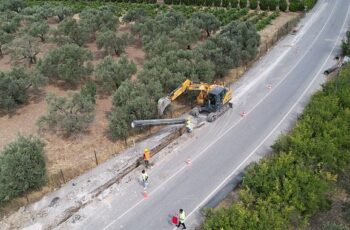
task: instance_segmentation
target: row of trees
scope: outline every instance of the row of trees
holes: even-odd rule
[[[255,0],[198,0],[165,0],[164,2],[167,4],[178,5],[176,4],[189,5],[206,6],[225,7],[240,8],[244,8],[248,7],[255,10],[255,9],[259,8],[262,10],[276,10],[277,8],[285,12],[288,8],[288,0],[259,0],[261,1]],[[310,9],[316,4],[317,0],[289,0],[289,11],[302,11],[306,9]]]
[[[347,65],[335,79],[324,86],[322,91],[315,94],[291,134],[281,137],[273,146],[275,151],[274,155],[252,166],[243,178],[242,187],[239,192],[240,200],[229,208],[216,211],[209,210],[204,225],[204,229],[284,229],[305,227],[308,223],[310,217],[318,211],[325,210],[330,207],[329,200],[327,196],[339,173],[349,166],[350,160],[350,135],[349,131],[350,123],[349,109],[350,87],[350,65]]]

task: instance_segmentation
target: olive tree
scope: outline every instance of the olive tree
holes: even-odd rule
[[[126,15],[123,16],[122,21],[127,23],[132,22],[140,23],[141,22],[145,21],[148,17],[149,16],[146,10],[142,8],[135,8],[137,9],[132,9],[127,12]]]
[[[46,115],[39,118],[37,123],[41,131],[48,130],[62,135],[68,137],[74,134],[86,131],[93,120],[94,116],[94,109],[96,89],[93,85],[89,85],[82,88],[81,92],[72,94],[67,97],[60,97],[50,93],[47,97],[46,101],[48,105],[48,110]]]
[[[31,136],[26,137],[24,136],[18,136],[16,140],[5,147],[0,154],[0,203],[3,203],[31,189],[35,189],[39,188],[46,183],[46,171],[44,153],[44,142],[38,138]]]
[[[14,67],[11,71],[7,72],[0,72],[0,110],[7,112],[11,111],[18,105],[22,104],[26,102],[28,97],[28,89],[32,87],[36,89],[40,86],[45,84],[47,82],[45,77],[44,77],[39,73],[35,70],[30,72],[25,70],[23,67]]]
[[[36,5],[29,7],[24,8],[21,12],[22,15],[32,16],[37,19],[35,20],[37,21],[42,20],[46,20],[50,17],[54,16],[54,7],[52,4],[48,3],[43,3],[45,4]]]
[[[4,56],[3,55],[3,51],[4,47],[12,41],[13,37],[12,35],[8,33],[3,30],[0,29],[0,57]]]
[[[12,33],[16,32],[20,25],[20,23],[22,16],[19,14],[15,12],[11,11],[7,11],[5,12],[1,12],[0,17],[0,29],[3,30],[8,33]]]
[[[62,4],[63,5],[58,5],[54,7],[53,12],[54,15],[58,17],[59,21],[60,22],[64,20],[66,18],[73,15],[74,14],[73,10],[69,7],[65,6]]]
[[[25,35],[22,37],[20,37],[13,40],[10,47],[12,59],[17,60],[21,60],[25,59],[31,64],[35,64],[37,61],[37,56],[40,52],[39,45],[38,41],[36,39],[29,35]]]
[[[220,34],[221,37],[227,37],[229,40],[237,42],[241,55],[240,64],[244,64],[251,60],[256,56],[258,48],[260,44],[260,36],[257,31],[255,26],[249,22],[244,22],[234,21],[221,29]]]
[[[59,24],[57,30],[53,30],[53,40],[59,44],[60,45],[66,44],[69,43],[73,43],[79,46],[83,46],[85,43],[89,41],[91,33],[90,32],[89,25],[84,24],[82,23],[78,23],[75,19],[71,18],[66,18]]]
[[[167,93],[174,89],[186,79],[190,79],[196,81],[202,81],[211,82],[213,78],[214,74],[213,70],[213,66],[210,62],[205,60],[200,54],[196,54],[190,50],[172,50],[165,53],[161,56],[155,57],[145,62],[143,69],[138,75],[138,79],[146,84],[150,84],[153,82],[159,81],[162,86],[162,89]]]
[[[129,134],[129,128],[130,130],[129,123],[131,122],[126,112],[121,109],[123,108],[114,108],[111,112],[108,117],[109,122],[108,127],[108,132],[110,136],[113,140],[120,138],[124,139],[125,141]]]
[[[192,18],[191,19],[193,24],[199,28],[199,29],[204,30],[207,34],[208,37],[213,33],[220,29],[220,22],[214,15],[207,13],[200,12],[196,12],[192,14]]]
[[[38,21],[40,22],[35,22],[29,25],[28,30],[28,34],[32,36],[33,37],[39,37],[42,42],[45,42],[46,38],[46,36],[49,30],[49,26],[47,22],[45,21]]]
[[[82,11],[79,15],[81,25],[82,24],[84,24],[88,26],[91,30],[91,32],[102,31],[109,30],[116,31],[119,21],[118,17],[108,8],[104,8],[100,7],[99,9],[86,9]]]
[[[121,36],[117,36],[115,32],[113,31],[107,31],[100,33],[97,35],[96,42],[98,49],[104,49],[106,53],[110,54],[114,53],[118,56],[125,51],[124,50],[128,43],[129,38],[130,39],[128,34],[122,34]]]
[[[18,13],[21,12],[22,9],[26,7],[26,2],[23,0],[4,0],[0,1],[0,11],[8,11],[6,10],[14,11]]]
[[[150,119],[156,115],[156,102],[159,98],[162,93],[161,84],[157,81],[152,81],[153,84],[145,84],[141,82],[137,81],[125,80],[115,92],[113,96],[113,106],[112,111],[109,117],[108,116],[109,122],[108,130],[113,140],[114,139],[122,138],[126,139],[130,132],[130,122],[135,119]]]
[[[179,48],[186,49],[191,49],[191,44],[192,44],[199,40],[200,36],[200,30],[192,24],[190,23],[189,23],[185,25],[184,26],[175,28],[173,31],[171,31],[169,36],[171,37],[173,41],[177,43],[179,46]]]
[[[96,68],[95,73],[96,79],[97,81],[104,91],[110,93],[116,90],[124,80],[129,79],[132,75],[136,73],[136,66],[133,62],[128,60],[125,56],[122,56],[120,60],[116,63],[111,56],[107,56],[100,62]]]
[[[91,73],[93,69],[90,60],[92,60],[92,53],[88,50],[80,47],[74,44],[69,44],[61,47],[50,50],[43,59],[38,61],[37,68],[43,75],[52,80],[62,80],[69,84],[73,85],[78,83],[87,78]]]

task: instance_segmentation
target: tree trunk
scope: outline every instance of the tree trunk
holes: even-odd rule
[[[119,53],[117,49],[115,48],[114,47],[114,51],[117,56],[119,56]]]
[[[210,37],[210,33],[208,29],[206,30],[207,34],[207,37]]]

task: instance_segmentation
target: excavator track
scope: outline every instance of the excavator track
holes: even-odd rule
[[[208,114],[207,119],[208,122],[212,122],[216,120],[216,119],[222,115],[227,111],[233,107],[233,104],[230,102],[228,102],[228,103],[222,106],[218,111],[214,112]]]

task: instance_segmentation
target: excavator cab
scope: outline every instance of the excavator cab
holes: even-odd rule
[[[204,106],[206,107],[202,109],[207,111],[205,112],[215,112],[221,108],[223,104],[223,99],[225,95],[227,90],[223,87],[215,87],[215,88],[208,92],[207,100]]]

